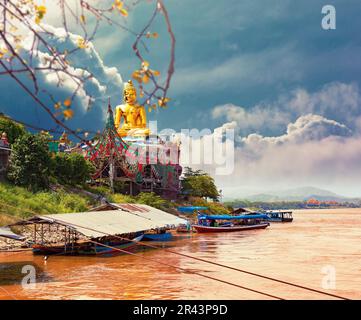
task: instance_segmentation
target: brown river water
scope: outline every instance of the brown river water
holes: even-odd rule
[[[324,295],[212,265],[168,252],[161,249],[136,250],[137,255],[122,255],[107,258],[87,257],[51,257],[46,261],[40,256],[33,256],[31,252],[11,253],[0,253],[0,299],[271,299],[266,296],[190,273],[196,272],[280,297],[286,299],[333,299]],[[361,299],[361,209],[336,209],[334,210],[316,210],[294,211],[294,223],[273,223],[268,229],[224,234],[206,234],[182,235],[165,245],[178,252],[316,289],[354,299]],[[37,284],[30,288],[21,286],[21,280],[25,275],[21,273],[23,265],[33,265],[36,269]],[[190,271],[186,272],[160,263],[165,263]],[[327,270],[332,271],[326,275]]]

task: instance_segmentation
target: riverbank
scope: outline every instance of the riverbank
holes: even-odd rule
[[[25,188],[16,186],[12,184],[4,182],[0,182],[0,226],[4,226],[20,219],[27,218],[36,215],[64,213],[79,212],[87,211],[91,208],[100,205],[103,200],[113,203],[134,203],[145,204],[171,213],[176,214],[178,206],[204,206],[209,207],[210,212],[217,214],[224,213],[228,213],[229,209],[220,203],[214,202],[208,202],[201,198],[191,197],[187,200],[171,201],[163,198],[153,193],[141,193],[136,196],[131,196],[118,193],[111,193],[107,187],[96,187],[87,185],[75,187],[59,185],[55,185],[49,190],[34,193]]]
[[[29,249],[31,248],[30,244],[34,242],[34,231],[32,226],[26,226],[22,227],[15,227],[16,231],[24,237],[24,241],[18,241],[10,239],[0,237],[0,253],[9,251],[12,252],[22,249]],[[51,233],[45,232],[43,238],[44,242],[49,243],[56,243],[63,242],[64,234],[66,229],[59,226],[57,232]],[[78,234],[78,240],[86,240],[87,238]]]
[[[105,199],[112,203],[136,203],[149,205],[175,215],[177,215],[177,206],[204,206],[209,207],[210,212],[217,214],[228,213],[229,209],[225,207],[220,203],[208,202],[200,198],[191,198],[187,201],[171,201],[164,199],[157,195],[149,193],[142,193],[137,196],[130,196],[117,193],[111,194],[106,187],[96,187],[86,186],[70,187],[58,185],[53,186],[51,190],[34,193],[22,187],[15,186],[9,183],[0,182],[0,227],[8,225],[33,216],[38,215],[79,212],[85,212],[98,205]],[[6,239],[0,237],[0,250],[13,250],[21,248],[25,243]],[[12,231],[25,236],[27,241],[32,241],[32,231],[28,230],[30,228],[21,228],[17,227]],[[56,242],[56,239],[45,239],[51,242]]]

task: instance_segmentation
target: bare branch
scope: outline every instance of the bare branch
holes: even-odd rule
[[[86,49],[89,43],[95,39],[97,31],[102,21],[134,36],[135,40],[132,49],[142,65],[146,63],[143,57],[142,49],[149,53],[145,40],[149,38],[149,31],[152,27],[155,20],[158,16],[163,16],[171,42],[169,63],[166,78],[164,84],[159,83],[159,75],[149,70],[143,71],[149,81],[146,91],[143,83],[139,80],[139,86],[144,96],[143,105],[151,105],[153,99],[158,99],[160,107],[166,106],[167,94],[174,71],[175,39],[168,13],[162,0],[153,0],[155,7],[151,15],[144,25],[142,31],[138,33],[119,21],[119,17],[125,21],[129,10],[144,2],[137,0],[132,2],[132,7],[128,6],[123,0],[105,1],[100,4],[94,5],[86,0],[78,0],[76,10],[70,5],[68,0],[61,0],[57,1],[66,38],[74,37],[69,27],[75,24],[79,27],[81,35],[77,46],[66,51],[62,52],[51,44],[48,39],[56,36],[52,30],[41,21],[46,13],[46,8],[42,5],[37,6],[33,0],[1,0],[0,5],[0,66],[4,69],[0,71],[0,77],[10,77],[37,103],[38,107],[47,113],[56,124],[78,139],[83,140],[76,132],[65,124],[66,118],[72,116],[71,103],[67,102],[67,106],[61,106],[64,114],[56,110],[51,110],[39,92],[46,93],[58,108],[58,99],[54,98],[54,94],[39,86],[39,77],[50,74],[55,77],[58,87],[62,87],[65,79],[73,84],[72,92],[69,96],[71,102],[81,93],[88,97],[88,106],[89,108],[93,97],[87,90],[86,83],[94,78],[93,74],[85,70],[81,73],[70,65],[68,59],[77,52]],[[29,39],[25,48],[23,42],[25,37]],[[31,80],[33,88],[27,84]],[[117,19],[113,18],[116,13]],[[25,74],[25,78],[20,76]]]

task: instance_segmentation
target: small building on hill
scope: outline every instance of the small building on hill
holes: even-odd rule
[[[248,213],[249,213],[253,212],[245,208],[239,207],[241,208],[236,208],[229,214],[232,215],[238,215]]]
[[[316,199],[312,198],[308,200],[307,201],[306,203],[308,207],[319,207],[321,203],[321,202]]]
[[[6,133],[3,133],[0,140],[0,180],[4,179],[6,176],[7,171],[9,162],[10,150],[11,152],[10,146],[8,142]]]

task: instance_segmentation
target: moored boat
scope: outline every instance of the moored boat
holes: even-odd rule
[[[224,227],[220,226],[213,227],[209,226],[194,225],[193,227],[195,228],[197,232],[202,233],[224,232],[231,232],[242,231],[260,229],[264,229],[268,227],[270,223],[260,223],[258,224],[252,225],[228,226]]]
[[[160,233],[154,232],[156,233],[145,233],[143,239],[145,241],[168,241],[172,239],[172,234],[169,232],[158,232]]]
[[[292,211],[267,211],[262,214],[268,215],[266,216],[268,217],[267,221],[274,222],[292,222],[293,220]]]
[[[190,233],[194,232],[192,225],[190,223],[188,224],[183,224],[178,226],[176,230],[176,232],[181,233]]]
[[[34,255],[88,255],[92,256],[95,255],[101,256],[119,254],[123,253],[119,250],[127,250],[137,245],[138,242],[142,240],[143,234],[138,235],[132,239],[126,240],[100,240],[96,239],[93,241],[78,241],[71,243],[67,245],[61,244],[34,244],[32,247]]]
[[[198,217],[198,224],[193,225],[195,230],[200,233],[226,232],[232,232],[252,230],[259,229],[264,229],[271,225],[267,222],[261,220],[263,219],[267,219],[267,215],[261,215],[257,214],[255,215],[239,215],[235,216],[229,215],[204,215]]]

